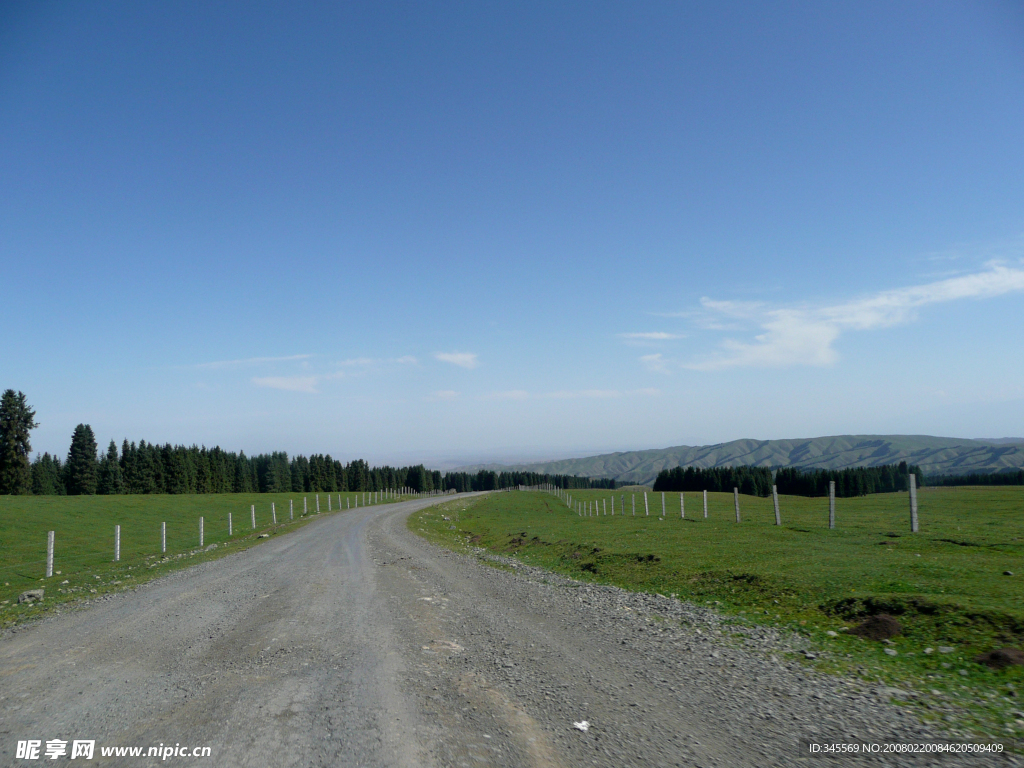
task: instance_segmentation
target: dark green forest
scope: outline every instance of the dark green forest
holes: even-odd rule
[[[660,472],[654,485],[654,491],[692,491],[729,492],[736,488],[743,494],[770,497],[773,482],[781,495],[827,496],[830,481],[835,481],[837,497],[850,497],[907,490],[909,486],[909,474],[914,473],[919,486],[924,485],[924,477],[919,467],[901,462],[897,465],[841,469],[843,470],[782,468],[775,470],[763,467],[719,467],[704,469],[694,467],[667,469]]]
[[[1017,470],[1003,471],[991,473],[971,473],[959,475],[948,475],[929,478],[928,484],[935,486],[987,486],[1024,485],[1024,470],[1018,468]]]
[[[104,454],[98,456],[95,439],[89,425],[78,425],[66,460],[44,453],[31,463],[31,493],[41,495],[116,494],[153,494],[319,492],[351,492],[376,491],[391,488],[408,488],[418,492],[437,490],[478,491],[547,483],[562,488],[614,487],[614,481],[521,472],[442,473],[420,465],[403,467],[372,467],[363,459],[344,463],[327,455],[289,456],[284,452],[246,456],[245,452],[234,453],[215,448],[123,441],[120,451],[112,440]]]
[[[615,487],[615,481],[522,472],[442,473],[420,465],[397,468],[392,466],[372,467],[363,459],[343,463],[323,454],[289,456],[284,451],[248,456],[215,448],[124,441],[119,449],[113,439],[101,455],[91,425],[79,424],[74,430],[66,459],[44,453],[31,460],[30,432],[38,425],[23,393],[8,389],[0,397],[0,495],[71,495],[326,492],[365,492],[406,488],[418,493],[439,490],[472,491],[495,490],[522,485],[548,484],[563,488]]]

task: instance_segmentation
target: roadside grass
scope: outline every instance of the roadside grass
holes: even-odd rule
[[[701,493],[685,494],[686,519],[680,519],[679,493],[666,494],[666,517],[661,519],[661,495],[648,492],[649,517],[644,514],[642,491],[572,491],[573,500],[605,503],[615,496],[615,515],[580,517],[552,494],[537,492],[496,493],[477,499],[462,499],[411,515],[409,528],[440,544],[458,548],[481,547],[578,579],[675,596],[721,609],[740,623],[763,623],[789,628],[809,637],[819,653],[811,663],[822,670],[912,690],[902,701],[958,735],[1004,739],[1024,736],[1024,667],[1012,666],[997,672],[972,660],[978,655],[1002,647],[1024,648],[1024,488],[944,488],[919,491],[920,532],[910,534],[908,494],[882,494],[836,501],[837,529],[828,530],[828,499],[780,496],[782,526],[775,526],[772,499],[740,496],[741,523],[736,524],[732,494],[709,494],[708,519],[703,518]],[[844,631],[880,612],[895,615],[903,629],[889,644],[860,638]],[[631,515],[633,492],[637,502],[637,516]]]
[[[223,556],[263,541],[261,534],[277,535],[301,526],[316,517],[316,494],[250,494],[82,496],[0,496],[0,629],[75,601],[134,586],[174,569]],[[330,494],[332,512],[344,511],[361,493]],[[54,575],[46,579],[47,531],[55,530]],[[22,591],[45,588],[45,598],[41,603],[17,604],[17,597]],[[113,562],[115,525],[121,525],[120,562]],[[167,523],[167,552],[161,553],[161,522]],[[320,514],[328,514],[328,494],[320,493]],[[204,517],[204,547],[199,549],[199,517]],[[256,506],[256,529],[252,527],[250,505]],[[233,517],[233,535],[228,536],[228,513]],[[278,524],[272,523],[271,502],[275,504]],[[289,520],[289,499],[294,503],[294,520]],[[309,515],[303,515],[303,497],[307,498]]]

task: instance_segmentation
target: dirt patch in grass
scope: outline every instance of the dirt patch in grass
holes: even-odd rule
[[[867,639],[878,641],[887,640],[902,634],[902,627],[897,619],[887,614],[879,614],[868,618],[856,627],[850,630],[851,634]]]
[[[1019,665],[1024,665],[1024,651],[1017,648],[1002,648],[979,655],[975,658],[975,662],[987,666],[992,669],[1000,670],[1010,666]]]

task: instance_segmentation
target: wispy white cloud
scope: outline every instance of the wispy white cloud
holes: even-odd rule
[[[496,391],[483,396],[481,399],[490,400],[524,400],[529,398],[529,393],[524,390],[510,390],[508,391]]]
[[[372,358],[364,357],[352,358],[339,361],[334,365],[344,369],[353,369],[365,373],[386,365],[406,365],[415,364],[419,361],[416,357],[409,355],[395,358]]]
[[[473,353],[453,352],[448,353],[435,353],[435,359],[468,369],[472,369],[478,367],[477,354]]]
[[[605,399],[634,396],[647,396],[660,394],[660,390],[649,388],[623,391],[615,390],[562,390],[545,393],[538,396],[543,398],[560,399],[595,398],[598,399]]]
[[[258,357],[242,359],[217,361],[197,364],[194,367],[202,369],[220,369],[280,362],[298,361],[308,359],[313,356],[309,354],[301,354],[296,355],[277,357]]]
[[[753,304],[702,299],[702,307],[712,318],[723,317],[755,323],[762,330],[749,341],[725,339],[719,354],[706,360],[685,364],[688,369],[708,371],[739,367],[783,367],[799,365],[827,366],[839,359],[834,344],[844,332],[876,330],[912,322],[922,307],[965,299],[981,300],[1024,290],[1024,269],[993,261],[982,271],[909,287],[881,292],[836,305],[773,308],[760,303]]]
[[[651,341],[670,340],[684,338],[684,335],[665,332],[634,332],[632,333],[620,333],[616,335],[620,338],[631,340],[642,340]]]
[[[664,373],[668,373],[667,362],[661,353],[641,356],[639,359],[646,369],[653,372]]]
[[[460,395],[459,392],[451,390],[440,390],[432,393],[427,399],[434,401],[444,401],[457,399]]]
[[[626,393],[627,395],[650,396],[660,396],[661,390],[654,388],[639,388],[641,389],[631,390]]]
[[[254,377],[251,382],[259,387],[291,391],[311,393],[317,393],[318,376],[309,376],[303,377],[297,376],[295,377]]]

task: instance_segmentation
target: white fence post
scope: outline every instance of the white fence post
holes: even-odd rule
[[[274,502],[272,502],[272,521],[275,526],[277,524],[276,515],[276,506]]]
[[[705,489],[703,492],[703,517],[706,519],[708,516],[708,501],[707,492]]]
[[[289,498],[289,519],[292,520],[294,519],[293,512],[293,500]]]
[[[635,493],[631,494],[632,510],[632,516],[636,516],[636,506]]]
[[[829,484],[829,529],[835,529],[835,481],[830,479]]]
[[[350,500],[347,496],[346,499],[346,509],[350,509],[351,508],[350,504]]]
[[[917,498],[916,473],[909,473],[909,493],[911,521],[911,532],[918,532],[918,509]]]
[[[255,512],[255,505],[251,505],[251,526],[254,531],[256,529]]]
[[[316,513],[319,514],[320,512],[320,507],[319,494],[316,494],[315,501],[316,499]]]
[[[204,545],[204,518],[201,516],[199,519],[199,546],[201,549]]]
[[[328,511],[331,512],[332,510],[332,498],[331,494],[328,494]]]
[[[661,492],[662,517],[665,517],[666,513],[665,504],[665,493]]]
[[[55,531],[48,531],[47,542],[46,578],[53,577]]]
[[[685,510],[684,499],[684,495],[681,491],[680,496],[680,503],[681,519],[685,519]]]
[[[161,527],[161,552],[166,554],[166,522],[162,522]]]
[[[120,525],[115,525],[115,546],[114,561],[116,562],[120,560],[120,533],[121,529]]]
[[[734,496],[735,512],[736,522],[739,523],[740,521],[740,510],[738,494],[738,488],[734,486]]]
[[[648,492],[644,492],[644,500],[645,516],[649,516],[649,509],[647,493]]]
[[[772,488],[773,501],[775,517],[775,524],[780,526],[781,522],[779,502],[777,489],[777,485],[773,485]]]
[[[229,535],[230,538],[233,534],[233,525],[232,514],[228,513]]]
[[[607,499],[603,499],[602,501],[603,513],[605,516],[608,514],[607,503]]]
[[[309,514],[308,513],[307,496],[303,496],[303,515]]]

